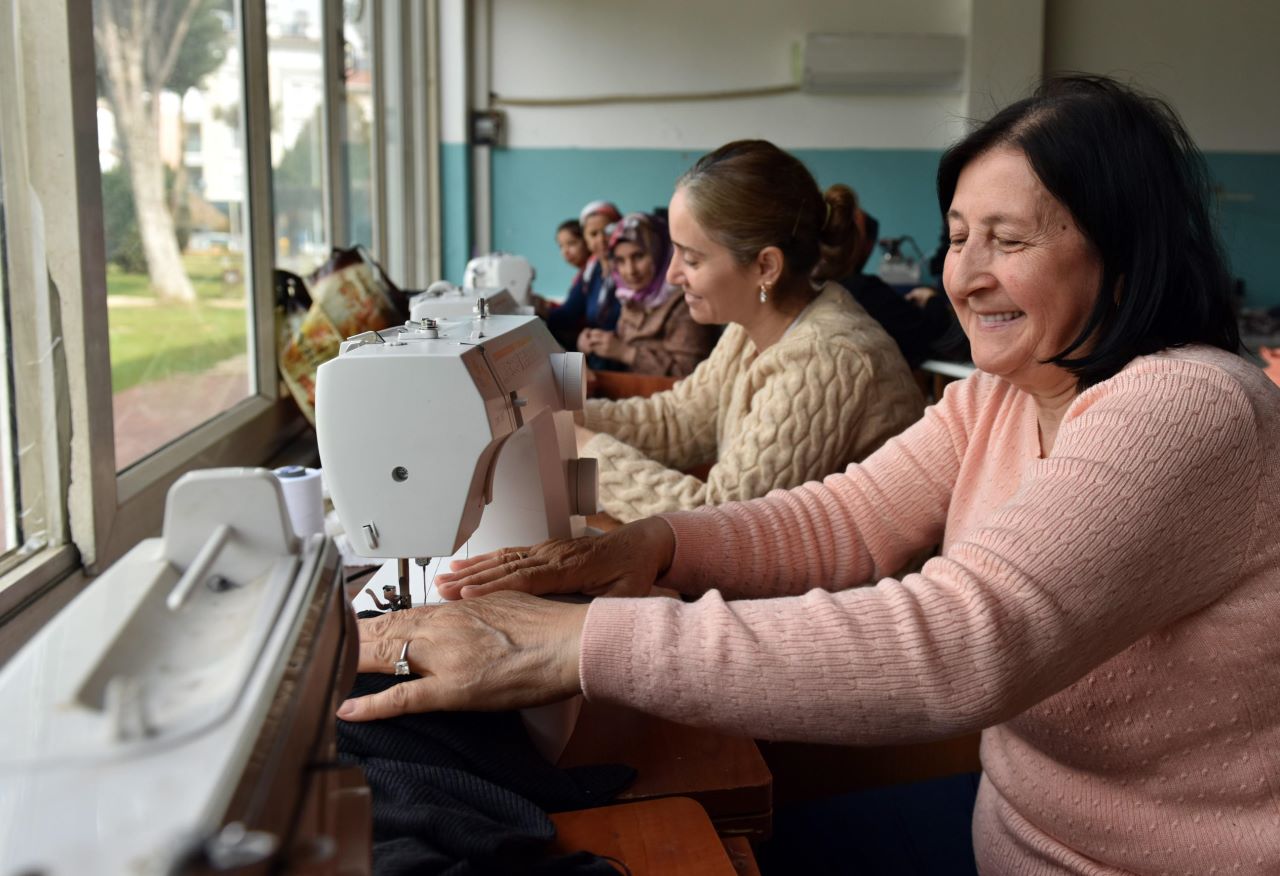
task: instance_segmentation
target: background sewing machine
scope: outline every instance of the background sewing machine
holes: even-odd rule
[[[416,322],[426,318],[449,319],[466,318],[472,314],[479,299],[485,299],[492,314],[532,315],[532,285],[535,275],[534,269],[525,257],[501,252],[496,252],[470,260],[465,269],[462,287],[443,280],[438,281],[410,299],[410,320]]]
[[[335,548],[322,534],[301,541],[292,530],[278,482],[266,469],[214,469],[187,474],[169,490],[162,538],[144,540],[94,582],[20,651],[0,674],[0,874],[276,872],[287,870],[321,874],[368,873],[371,826],[369,794],[359,769],[336,764],[334,713],[355,677],[355,618],[344,600]]]
[[[317,435],[322,466],[332,502],[352,547],[363,556],[390,560],[368,584],[374,592],[395,581],[403,605],[434,599],[430,583],[441,564],[454,557],[585,534],[585,515],[596,512],[596,460],[577,458],[572,416],[585,403],[585,363],[582,354],[562,352],[538,317],[491,314],[481,299],[478,313],[464,318],[411,321],[398,331],[360,334],[342,343],[339,356],[321,366],[317,378]],[[577,709],[560,705],[526,713],[526,722],[539,748],[553,761],[570,735]],[[418,597],[411,591],[410,560],[420,567]],[[356,600],[357,607],[375,607],[363,592]]]

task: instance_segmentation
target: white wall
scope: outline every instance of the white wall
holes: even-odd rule
[[[989,104],[988,90],[1023,92],[1040,71],[1042,0],[794,0],[654,0],[642,5],[570,0],[492,0],[492,89],[499,97],[530,98],[714,91],[785,85],[793,82],[793,48],[807,33],[836,32],[961,34],[975,45],[991,43],[990,32],[1015,41],[1017,47],[971,65],[972,86],[981,92],[977,101],[965,92],[920,95],[822,96],[799,93],[716,102],[674,102],[555,108],[508,107],[508,147],[705,148],[739,137],[764,136],[790,148],[942,148],[961,133],[974,105]]]
[[[1201,148],[1209,151],[1280,152],[1280,104],[1275,93],[1280,81],[1280,3],[1267,0],[1047,0],[1045,61],[1047,70],[1079,70],[1118,76],[1160,94],[1176,108]]]

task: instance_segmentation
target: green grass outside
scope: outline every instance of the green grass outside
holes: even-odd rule
[[[226,360],[247,353],[247,318],[245,308],[211,306],[208,302],[213,299],[244,300],[244,283],[224,284],[221,277],[224,257],[237,267],[241,264],[238,258],[213,255],[184,256],[198,298],[194,305],[153,303],[108,308],[113,393],[133,386],[163,379],[175,374],[203,372]],[[107,271],[108,296],[153,298],[146,275],[124,273],[113,267]]]
[[[244,272],[244,258],[242,254],[211,252],[183,255],[183,261],[190,279],[199,299],[241,299],[244,295],[243,278],[234,283],[223,283],[224,273],[229,270],[234,271],[241,279]],[[125,273],[117,265],[109,264],[107,270],[108,294],[132,297],[153,297],[147,274]]]
[[[178,305],[159,305],[152,307],[114,308],[109,313],[113,393],[139,384],[163,379],[178,373],[199,373],[247,351],[246,312],[242,309],[216,309],[207,307]]]

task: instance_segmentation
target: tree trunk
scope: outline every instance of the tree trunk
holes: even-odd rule
[[[159,150],[158,111],[160,88],[148,88],[145,75],[146,30],[142,27],[143,13],[136,1],[128,21],[132,26],[122,29],[116,15],[122,13],[109,3],[96,6],[95,38],[103,68],[106,93],[129,170],[137,224],[153,293],[162,300],[195,303],[196,295],[181,258],[172,215],[167,204],[164,169]]]
[[[157,134],[152,112],[132,113],[123,111],[128,120],[117,115],[117,122],[128,144],[125,154],[132,184],[136,219],[153,292],[161,300],[193,303],[196,299],[195,291],[187,275],[178,247],[173,217],[169,209],[164,186],[164,168],[159,153]]]

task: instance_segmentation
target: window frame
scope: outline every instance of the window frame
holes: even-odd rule
[[[246,290],[252,290],[252,308],[246,311],[252,343],[249,375],[251,395],[122,471],[116,473],[109,344],[100,343],[90,369],[105,385],[77,400],[88,408],[91,423],[102,424],[93,433],[104,435],[88,449],[93,481],[90,500],[73,483],[70,500],[91,501],[94,509],[92,530],[75,539],[90,573],[101,572],[140,540],[159,530],[168,488],[185,472],[198,468],[243,464],[246,459],[265,461],[305,428],[305,422],[282,391],[276,375],[272,273],[274,258],[265,0],[238,0],[233,5],[238,27],[242,65],[241,119],[246,179]],[[93,154],[84,156],[84,176],[94,178],[81,197],[89,212],[102,216],[101,186],[95,145]],[[99,254],[87,265],[92,274],[84,292],[105,302],[105,255]],[[107,337],[106,306],[96,308],[83,327],[86,339]],[[84,16],[92,16],[92,0],[68,0],[67,7],[80,6]],[[83,35],[80,50],[92,59],[94,50],[91,36]],[[97,97],[94,78],[78,83]]]
[[[0,102],[4,141],[25,144],[27,164],[9,149],[0,150],[6,193],[27,185],[44,225],[34,237],[48,252],[10,245],[8,283],[44,318],[26,320],[28,348],[61,349],[66,363],[53,356],[30,356],[32,372],[14,373],[14,383],[33,388],[21,413],[23,424],[40,424],[40,453],[31,455],[32,471],[19,476],[43,487],[50,525],[62,540],[0,570],[0,641],[14,628],[7,623],[61,582],[80,582],[106,569],[143,538],[159,533],[168,488],[183,474],[195,468],[267,462],[306,432],[307,424],[277,378],[272,272],[275,258],[266,0],[235,0],[243,70],[241,118],[246,176],[246,288],[254,291],[250,319],[252,395],[121,472],[116,472],[101,184],[97,137],[96,53],[91,29],[71,23],[92,21],[94,0],[1,0],[0,39],[22,48],[21,56],[0,57],[0,76],[20,85],[11,99]],[[388,156],[397,150],[420,168],[435,147],[438,92],[434,75],[415,88],[406,70],[399,78],[398,96],[420,109],[390,143],[386,136],[387,91],[382,76],[403,57],[435,58],[433,27],[439,1],[392,0],[390,15],[377,3],[371,27],[374,79],[373,232],[383,264],[404,266],[403,284],[422,283],[421,267],[439,264],[439,173],[418,174],[423,191],[393,208],[386,183]],[[325,216],[331,241],[342,213],[335,137],[341,139],[344,25],[342,0],[324,0],[326,160]],[[427,232],[391,242],[389,230],[407,224]],[[409,19],[419,26],[398,32],[387,29]],[[69,143],[68,149],[31,149],[36,144]],[[0,643],[0,662],[13,649]]]

